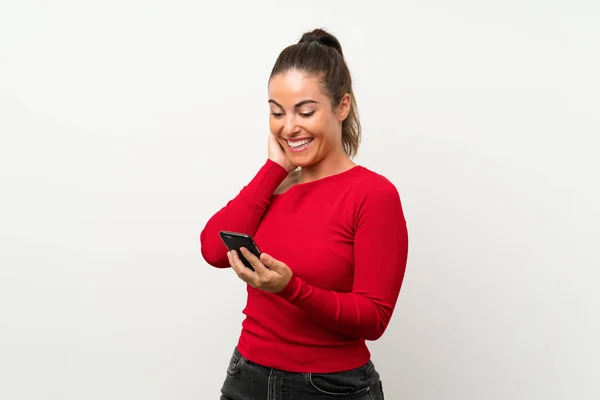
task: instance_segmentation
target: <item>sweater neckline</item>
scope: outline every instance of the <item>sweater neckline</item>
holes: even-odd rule
[[[349,169],[342,172],[331,175],[315,180],[307,182],[302,183],[298,183],[288,188],[285,192],[281,193],[273,194],[272,197],[279,197],[284,196],[292,191],[297,190],[304,188],[311,187],[325,183],[337,181],[346,177],[360,170],[364,170],[363,166],[357,164]]]

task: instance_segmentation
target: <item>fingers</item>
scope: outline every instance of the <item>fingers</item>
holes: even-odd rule
[[[229,260],[229,264],[236,273],[239,278],[254,288],[261,289],[272,293],[276,293],[282,290],[289,282],[292,277],[292,271],[288,266],[267,254],[262,254],[260,259],[243,247],[240,250],[242,256],[253,266],[254,272],[243,264],[239,254],[234,249],[226,254]]]
[[[231,268],[239,275],[237,263],[233,255],[233,251],[228,251],[227,254],[228,260]]]
[[[240,248],[242,255],[256,271],[252,271],[243,264],[239,254],[233,250],[228,253],[229,263],[239,277],[250,286],[270,292],[275,293],[283,289],[291,279],[292,273],[289,267],[285,264],[264,253],[261,255],[260,259],[245,248]]]
[[[243,256],[250,264],[254,269],[254,271],[246,267],[240,258],[240,256],[234,249],[228,253],[230,264],[240,279],[241,279],[250,285],[259,288],[268,285],[270,280],[269,271],[258,258],[245,248],[241,247],[240,250]]]
[[[245,248],[241,246],[240,250],[242,254],[242,255],[250,264],[255,270],[258,275],[265,274],[263,273],[268,272],[268,271],[264,264],[255,255]]]
[[[254,272],[252,271],[243,264],[236,251],[234,250],[227,253],[229,263],[232,268],[236,273],[238,277],[247,283],[252,285],[252,275]]]
[[[269,255],[265,253],[262,253],[260,259],[260,260],[266,267],[275,272],[276,272],[280,273],[285,266],[286,265],[275,259]]]

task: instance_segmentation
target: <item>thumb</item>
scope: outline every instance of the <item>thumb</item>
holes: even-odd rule
[[[282,272],[285,268],[285,264],[275,259],[266,253],[262,253],[260,257],[261,262],[270,269],[275,272]]]

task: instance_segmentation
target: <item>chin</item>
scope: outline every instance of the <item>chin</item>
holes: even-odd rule
[[[292,163],[298,167],[305,168],[310,166],[316,164],[316,154],[306,154],[300,155],[292,153],[288,153],[289,158]]]
[[[310,166],[314,164],[313,163],[312,161],[308,162],[297,162],[294,160],[292,160],[293,164],[300,168],[305,168]]]

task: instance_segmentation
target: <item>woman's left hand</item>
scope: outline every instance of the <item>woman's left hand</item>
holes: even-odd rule
[[[284,289],[291,279],[293,274],[290,268],[282,262],[277,260],[265,253],[262,253],[260,259],[243,247],[240,250],[242,254],[250,263],[255,271],[248,268],[243,264],[235,250],[228,252],[229,263],[233,270],[237,273],[238,277],[253,287],[272,293],[276,293]]]

